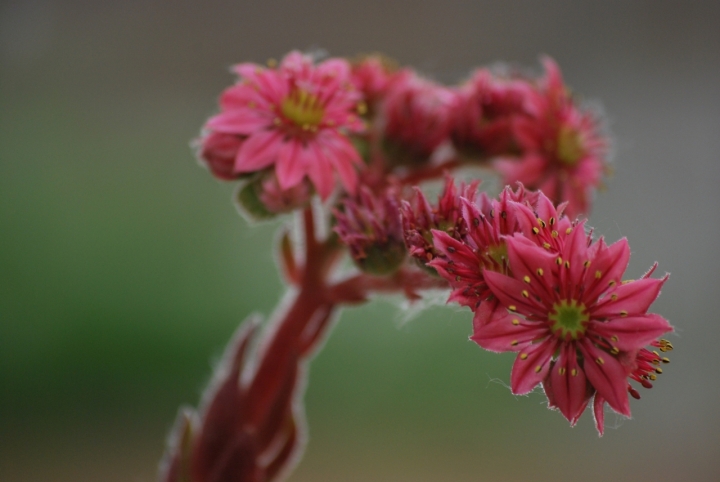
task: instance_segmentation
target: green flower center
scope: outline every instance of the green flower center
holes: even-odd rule
[[[311,130],[315,128],[322,122],[324,115],[324,109],[317,96],[310,93],[302,89],[293,89],[288,97],[284,99],[281,105],[281,112],[286,119],[305,130]]]
[[[548,318],[551,324],[551,329],[559,338],[566,339],[577,339],[583,336],[589,320],[589,315],[584,304],[579,303],[575,300],[561,300],[560,302],[553,305],[553,309]]]
[[[559,131],[557,142],[557,157],[560,162],[568,166],[574,166],[581,158],[583,154],[583,147],[581,138],[579,132],[567,126],[562,126]]]
[[[492,245],[488,246],[487,251],[487,256],[495,262],[500,266],[503,266],[503,261],[508,259],[507,245],[503,241],[503,243],[496,245]]]

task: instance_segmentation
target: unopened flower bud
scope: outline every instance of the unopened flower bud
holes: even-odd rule
[[[453,97],[449,89],[421,78],[408,70],[394,82],[388,92],[383,107],[385,126],[383,136],[386,153],[394,164],[416,164],[426,162],[437,148],[446,140],[449,132],[450,110]]]
[[[271,218],[278,214],[288,212],[307,205],[313,193],[312,188],[306,178],[299,184],[284,190],[280,188],[275,172],[268,170],[258,175],[239,190],[237,196],[237,200],[241,208],[251,219],[262,220]]]
[[[399,204],[395,193],[392,189],[380,195],[374,194],[365,186],[355,198],[349,198],[345,200],[342,211],[336,210],[337,225],[335,230],[342,240],[349,248],[351,256],[359,268],[366,272],[377,275],[386,275],[394,272],[403,264],[407,253],[403,239],[399,210]]]
[[[370,118],[374,116],[375,112],[375,107],[385,96],[390,86],[392,81],[396,78],[397,66],[393,60],[378,54],[362,57],[352,65],[351,75],[352,81],[355,86],[364,96],[366,105],[366,112],[360,113]]]
[[[527,81],[497,78],[486,69],[480,69],[457,91],[451,113],[451,138],[455,147],[466,157],[485,159],[489,157],[508,155],[517,155],[517,146],[514,137],[514,124],[516,119],[524,113],[524,103],[531,92],[531,84]]]
[[[244,137],[238,135],[213,132],[198,140],[199,147],[198,152],[199,160],[210,170],[215,177],[224,180],[234,180],[240,178],[242,174],[235,172],[234,167],[237,154],[244,141]]]

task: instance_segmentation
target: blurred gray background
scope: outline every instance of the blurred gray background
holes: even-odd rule
[[[720,380],[710,360],[719,337],[718,254],[720,192],[720,2],[609,1],[495,2],[471,1],[356,1],[120,2],[27,0],[0,2],[0,480],[9,482],[60,481],[153,481],[167,431],[180,404],[196,404],[215,360],[238,323],[253,311],[270,312],[283,289],[268,246],[279,223],[248,226],[231,205],[232,186],[219,183],[196,164],[188,144],[215,109],[218,94],[234,80],[227,70],[234,63],[278,58],[291,49],[324,48],[337,57],[379,50],[443,82],[458,82],[475,66],[505,60],[539,70],[538,55],[549,54],[558,61],[570,86],[587,99],[601,101],[615,139],[616,174],[598,196],[590,224],[612,241],[627,235],[634,253],[628,276],[638,276],[656,260],[672,275],[654,309],[677,326],[671,362],[652,390],[641,390],[642,400],[632,402],[633,421],[609,416],[606,436],[597,438],[589,412],[573,430],[558,413],[547,411],[543,394],[514,398],[507,387],[513,356],[485,353],[469,341],[470,313],[453,307],[436,307],[406,324],[396,303],[381,301],[345,311],[323,350],[313,362],[306,400],[311,433],[306,455],[290,481],[605,481],[720,481]]]

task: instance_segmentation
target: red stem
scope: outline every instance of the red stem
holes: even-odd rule
[[[247,355],[248,347],[255,330],[253,322],[243,328],[230,343],[223,363],[218,368],[215,382],[207,389],[199,415],[191,411],[183,412],[171,441],[161,475],[162,482],[270,482],[288,471],[299,458],[304,439],[304,415],[301,405],[302,380],[307,362],[330,325],[336,306],[364,301],[370,291],[403,291],[411,299],[418,298],[417,289],[443,286],[441,282],[416,269],[403,268],[393,276],[380,278],[362,273],[331,285],[328,280],[342,250],[333,235],[321,241],[316,238],[314,212],[309,207],[302,214],[305,242],[304,260],[296,261],[288,239],[281,239],[281,256],[287,272],[298,287],[289,304],[277,311],[266,328],[255,354]],[[248,357],[257,364],[247,363]]]

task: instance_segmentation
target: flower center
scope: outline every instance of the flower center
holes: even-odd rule
[[[573,166],[579,161],[583,154],[583,148],[580,134],[575,130],[566,126],[562,126],[559,132],[557,142],[557,157],[560,162],[568,166]]]
[[[316,95],[312,94],[305,90],[297,88],[291,91],[289,96],[284,99],[281,105],[281,112],[286,119],[305,130],[309,130],[317,127],[323,119],[324,115],[324,109]]]
[[[554,303],[552,311],[548,316],[551,325],[551,329],[559,338],[566,339],[570,338],[577,339],[583,336],[586,329],[587,322],[589,321],[589,315],[584,304],[579,303],[575,300],[562,300],[558,303]]]
[[[508,259],[508,255],[507,246],[503,241],[501,244],[493,245],[488,246],[487,251],[487,256],[501,267],[505,266],[503,265],[504,261]]]

